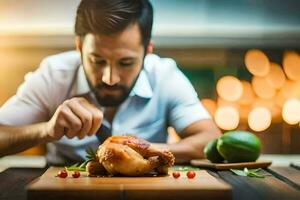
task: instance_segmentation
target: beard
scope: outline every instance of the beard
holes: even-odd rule
[[[118,106],[124,102],[130,94],[131,88],[129,88],[123,85],[115,85],[111,86],[104,83],[100,83],[95,86],[96,87],[91,87],[92,92],[94,93],[97,100],[100,105],[106,107],[113,107]],[[117,94],[103,94],[103,90],[107,90],[111,91]]]
[[[99,83],[94,86],[92,84],[87,75],[86,78],[89,86],[91,90],[94,94],[98,103],[102,106],[107,107],[116,107],[120,105],[126,100],[133,88],[138,78],[140,73],[139,73],[135,79],[130,87],[120,84],[116,84],[111,86],[104,83]],[[103,91],[107,90],[105,91],[111,91],[116,94],[108,94]]]

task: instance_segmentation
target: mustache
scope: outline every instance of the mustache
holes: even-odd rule
[[[115,90],[126,90],[127,88],[126,86],[118,84],[114,85],[108,85],[104,83],[100,83],[96,85],[95,88],[96,89],[100,89]]]

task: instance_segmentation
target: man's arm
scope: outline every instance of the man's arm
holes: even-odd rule
[[[11,126],[0,125],[0,157],[4,156],[5,155],[14,154],[20,152],[36,145],[42,144],[48,141],[50,141],[50,137],[47,137],[46,129],[47,123],[41,123],[37,124],[24,126],[15,127]]]
[[[200,101],[198,95],[193,86],[188,79],[178,68],[174,60],[170,59],[163,59],[162,63],[164,71],[160,74],[164,75],[163,83],[160,88],[162,102],[166,104],[167,108],[166,119],[167,117],[167,124],[175,129],[182,139],[182,140],[175,144],[153,144],[162,149],[169,149],[174,154],[176,159],[175,162],[179,163],[188,162],[192,159],[203,157],[203,149],[209,141],[220,136],[221,132],[215,124],[207,111]]]
[[[103,115],[102,111],[100,110],[94,105],[90,103],[84,98],[72,98],[74,99],[67,100],[61,105],[57,109],[50,121],[32,125],[20,126],[10,126],[0,125],[0,157],[6,155],[16,153],[36,145],[52,141],[58,140],[65,135],[69,138],[78,137],[80,140],[86,136],[90,136],[96,133],[102,123]]]
[[[186,163],[193,159],[199,158],[203,158],[204,154],[203,155],[203,150],[206,144],[213,139],[217,138],[221,135],[221,131],[217,127],[211,118],[206,120],[200,120],[193,123],[184,129],[180,135],[184,138],[177,143],[173,144],[152,144],[161,149],[168,149],[174,154],[176,163]]]

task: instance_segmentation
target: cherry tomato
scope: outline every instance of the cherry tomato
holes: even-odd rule
[[[186,174],[186,175],[189,179],[193,179],[196,175],[197,174],[193,171],[188,171]]]
[[[65,178],[69,175],[68,174],[66,170],[60,170],[57,175],[57,177],[64,178]]]
[[[78,171],[74,171],[72,174],[73,178],[76,178],[80,177],[80,172]]]
[[[178,171],[174,171],[172,174],[175,179],[176,177],[176,179],[180,177],[180,173]]]

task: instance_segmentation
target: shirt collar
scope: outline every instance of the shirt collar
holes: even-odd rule
[[[80,95],[85,94],[90,92],[90,88],[86,78],[86,76],[82,65],[81,65],[78,70],[77,75],[77,95]]]
[[[152,88],[150,84],[149,80],[146,73],[144,69],[142,69],[134,86],[130,94],[130,96],[136,96],[134,95],[144,98],[151,98],[153,94]],[[86,76],[82,65],[81,65],[78,70],[77,79],[77,95],[85,94],[90,92],[90,88],[86,78]]]
[[[144,98],[151,98],[153,94],[153,91],[150,82],[144,69],[142,69],[135,84],[135,85],[132,90],[130,94],[130,96],[134,96],[135,95]]]

